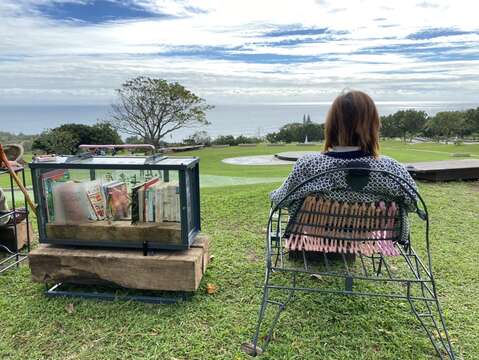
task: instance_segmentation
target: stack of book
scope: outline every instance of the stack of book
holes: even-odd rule
[[[130,197],[127,182],[116,180],[106,182],[101,180],[73,181],[67,170],[56,170],[42,174],[43,194],[45,199],[47,211],[47,221],[56,224],[65,224],[107,220],[112,221],[122,221],[131,219],[132,223],[153,222],[181,222],[180,208],[179,187],[177,182],[163,182],[159,178],[155,178],[132,188]]]
[[[132,189],[132,223],[145,222],[180,222],[181,217],[180,212],[179,185],[175,182],[162,182],[159,178],[155,178],[137,186]]]
[[[103,183],[99,180],[79,182],[72,181],[65,177],[54,179],[50,177],[44,179],[44,191],[47,207],[47,214],[48,222],[59,224],[74,223],[89,221],[110,220],[125,220],[130,218],[130,200],[128,194],[128,189],[126,183],[119,181],[112,181],[107,183]]]

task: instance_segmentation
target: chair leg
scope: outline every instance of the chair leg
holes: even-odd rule
[[[406,247],[398,247],[408,266],[417,280],[425,280],[422,282],[414,284],[410,282],[406,282],[407,288],[407,299],[411,307],[413,313],[420,323],[426,332],[434,348],[441,359],[456,359],[450,340],[443,313],[437,295],[435,280],[431,270],[431,256],[429,252],[427,253],[429,267],[426,268],[410,245]],[[414,297],[412,286],[419,286],[420,292]]]
[[[263,296],[259,311],[258,320],[253,338],[252,343],[242,343],[242,350],[249,355],[254,356],[261,355],[266,349],[272,337],[274,329],[278,321],[281,314],[285,309],[288,303],[293,300],[296,283],[296,273],[292,273],[292,283],[291,289],[288,290],[288,298],[283,302],[277,301],[269,299],[270,291],[269,285],[270,275],[270,271],[268,270],[264,287],[263,288]],[[275,305],[278,307],[271,323],[264,337],[263,343],[259,346],[261,327],[267,311],[268,305]]]
[[[435,291],[434,278],[431,282],[432,290],[424,283],[420,283],[420,295],[415,297],[411,295],[411,284],[407,283],[408,291],[408,301],[411,307],[412,312],[418,320],[428,336],[440,359],[457,359],[453,351],[448,332],[441,307]]]

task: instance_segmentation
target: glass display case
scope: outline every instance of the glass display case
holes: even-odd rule
[[[34,159],[30,165],[35,199],[38,205],[39,243],[84,246],[136,248],[151,249],[187,249],[193,241],[200,228],[199,159],[194,157],[169,157],[161,155],[147,156],[94,156],[88,153],[76,156],[62,156]]]

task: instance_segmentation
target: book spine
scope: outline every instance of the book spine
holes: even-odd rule
[[[131,203],[131,218],[132,224],[138,223],[139,221],[139,204],[138,189],[134,188],[133,190],[132,188]]]
[[[153,222],[154,220],[154,206],[153,193],[154,189],[150,188],[147,191],[147,221],[149,222]]]
[[[166,220],[165,215],[165,189],[164,187],[160,189],[160,198],[159,202],[160,208],[160,214],[159,219],[160,217],[160,222],[162,222]]]
[[[139,212],[139,222],[144,222],[144,192],[143,188],[140,188],[138,191]]]
[[[181,208],[179,192],[180,191],[179,187],[175,187],[175,195],[176,213],[176,220],[177,222],[181,222]]]

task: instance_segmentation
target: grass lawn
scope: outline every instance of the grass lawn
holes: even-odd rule
[[[279,147],[270,147],[262,144],[255,147],[232,147],[220,149],[212,148],[205,148],[198,151],[181,153],[183,155],[199,156],[201,160],[200,166],[201,174],[221,175],[226,176],[259,177],[268,177],[285,176],[289,173],[291,166],[287,165],[283,166],[257,166],[241,167],[239,170],[237,165],[225,164],[221,162],[222,158],[241,156],[248,156],[258,154],[274,154],[279,152],[296,151],[321,151],[323,146],[307,146],[287,145]],[[469,145],[449,145],[432,143],[424,144],[407,144],[397,141],[383,141],[381,144],[381,152],[385,155],[390,156],[401,162],[418,162],[440,160],[460,159],[450,157],[455,153],[468,153],[474,158],[479,158],[479,144]]]
[[[235,166],[221,163],[221,158],[307,149],[294,146],[272,148],[260,146],[255,148],[204,149],[190,154],[201,157],[200,169],[202,175],[222,177],[271,179],[262,183],[228,186],[209,186],[202,189],[202,220],[204,232],[211,235],[213,259],[197,293],[191,300],[175,305],[151,305],[138,303],[64,299],[48,299],[43,296],[43,286],[30,281],[28,267],[23,266],[17,271],[10,271],[0,277],[0,359],[248,359],[240,350],[240,343],[251,340],[261,298],[260,288],[264,274],[264,229],[269,206],[268,193],[280,184],[277,180],[289,172],[290,166]],[[264,359],[435,359],[435,354],[431,344],[409,310],[409,305],[388,300],[324,295],[300,295],[282,315]],[[427,202],[431,213],[433,262],[440,297],[455,350],[466,359],[475,359],[479,353],[479,276],[477,264],[479,253],[479,182],[457,182],[442,184],[420,183],[419,187]],[[385,142],[382,152],[405,162],[449,159],[452,152],[467,152],[479,156],[479,149],[476,145],[456,146],[430,144],[406,145],[396,142]],[[212,296],[206,293],[206,283],[215,284],[219,289]]]

